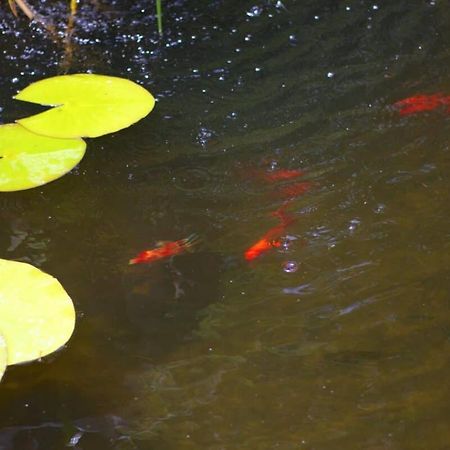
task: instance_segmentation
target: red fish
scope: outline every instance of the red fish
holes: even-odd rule
[[[269,172],[265,172],[263,176],[263,177],[266,181],[273,182],[285,180],[288,180],[299,177],[304,175],[304,172],[298,169],[277,169],[279,170],[274,170]]]
[[[191,250],[192,246],[196,244],[199,240],[198,235],[192,234],[187,238],[175,241],[165,242],[160,242],[155,249],[147,250],[140,253],[134,258],[129,261],[129,264],[150,263],[189,251]]]
[[[282,244],[280,237],[288,225],[295,221],[295,219],[284,211],[284,207],[282,207],[271,214],[280,218],[281,223],[271,228],[254,244],[244,252],[244,258],[248,261],[252,261],[273,248],[279,248]]]
[[[299,196],[309,191],[313,186],[314,188],[315,183],[309,181],[299,182],[300,183],[291,184],[281,187],[278,191],[279,195],[284,198],[294,198]]]
[[[450,96],[445,96],[442,94],[435,94],[429,95],[421,94],[423,95],[412,96],[396,102],[393,106],[399,109],[400,115],[408,115],[413,114],[419,112],[427,111],[431,111],[446,104],[446,106],[450,105]],[[450,107],[448,107],[446,111],[450,113]]]
[[[272,240],[265,236],[264,236],[254,244],[245,251],[244,256],[247,261],[251,261],[257,258],[272,248],[276,248],[281,246],[281,240]]]

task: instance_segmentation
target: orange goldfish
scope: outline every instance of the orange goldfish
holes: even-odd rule
[[[424,111],[431,111],[446,104],[447,108],[447,112],[450,112],[450,107],[448,107],[450,103],[450,96],[446,96],[438,93],[438,94],[427,95],[423,94],[410,97],[401,100],[394,103],[394,107],[398,108],[400,115],[408,115]]]
[[[244,258],[248,261],[254,260],[271,249],[281,247],[282,243],[280,239],[279,239],[285,228],[295,220],[292,216],[286,214],[283,206],[271,214],[280,218],[281,223],[271,228],[254,244],[244,252]]]
[[[163,241],[158,243],[156,248],[144,251],[140,253],[134,258],[129,261],[130,265],[142,263],[150,263],[177,255],[191,250],[194,245],[199,242],[199,236],[193,234],[185,238],[180,240],[167,242]]]
[[[264,236],[254,244],[245,251],[244,256],[247,261],[250,261],[256,259],[264,253],[273,248],[281,247],[281,240],[271,240]]]

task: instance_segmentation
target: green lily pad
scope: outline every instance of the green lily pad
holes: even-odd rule
[[[6,342],[3,336],[0,333],[0,382],[2,378],[6,369],[7,363],[7,349]]]
[[[25,88],[14,97],[16,99],[54,107],[48,111],[16,121],[33,132],[48,136],[63,138],[82,137],[95,137],[120,130],[129,126],[144,117],[153,109],[155,102],[154,97],[144,88],[130,80],[102,75],[86,74],[77,74],[52,77],[34,83]]]
[[[7,361],[8,365],[29,361],[40,358],[58,349],[68,341],[74,329],[75,323],[75,311],[72,301],[60,283],[53,277],[41,271],[30,264],[0,259],[0,328],[7,343]]]
[[[78,164],[85,154],[86,144],[82,139],[59,139],[38,135],[29,131],[20,125],[14,124],[0,125],[0,191],[14,191],[26,189],[42,185],[61,177]]]

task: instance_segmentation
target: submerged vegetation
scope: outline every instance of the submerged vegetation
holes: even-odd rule
[[[14,16],[18,17],[20,11],[27,16],[30,21],[35,21],[42,25],[51,32],[54,32],[54,28],[51,22],[51,18],[45,18],[37,12],[34,9],[26,0],[7,0],[10,9]],[[79,0],[70,0],[70,12],[67,24],[67,34],[71,33],[78,8]],[[155,6],[158,32],[161,36],[163,32],[162,18],[162,0],[156,0]]]
[[[14,16],[18,18],[21,12],[32,22],[43,28],[54,43],[63,48],[63,57],[60,63],[60,69],[59,73],[63,74],[69,72],[72,67],[75,52],[74,47],[73,37],[75,30],[79,5],[79,0],[69,0],[69,9],[63,19],[54,17],[52,12],[45,15],[39,12],[25,0],[8,0],[9,8]],[[154,18],[156,19],[156,26],[157,34],[161,37],[163,33],[162,6],[162,0],[155,0]],[[96,0],[92,0],[92,7],[99,10],[104,8]]]

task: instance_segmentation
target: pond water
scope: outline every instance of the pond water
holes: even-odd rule
[[[89,141],[86,157],[69,175],[42,187],[16,193],[0,193],[0,257],[28,262],[57,277],[73,298],[78,314],[76,332],[63,350],[36,363],[9,368],[0,387],[0,450],[107,449],[300,449],[315,450],[448,449],[450,440],[449,416],[450,156],[448,140],[450,117],[445,109],[403,116],[392,106],[398,100],[418,94],[449,93],[450,5],[446,1],[399,0],[395,2],[311,0],[299,1],[163,1],[165,36],[158,38],[152,2],[81,3],[69,45],[53,40],[47,32],[21,18],[16,20],[3,4],[1,14],[0,122],[7,123],[40,109],[10,99],[32,81],[62,73],[93,72],[130,78],[148,88],[158,100],[153,113],[126,130]],[[272,214],[286,202],[285,190],[301,180],[312,189],[289,196],[285,212],[295,219],[283,231],[284,244],[247,263],[243,252],[279,221]],[[203,241],[193,251],[152,265],[128,266],[128,259],[159,241],[182,239],[195,232]],[[51,14],[62,37],[68,5],[44,1],[35,4],[42,14]],[[277,170],[303,170],[300,179],[266,181]]]

